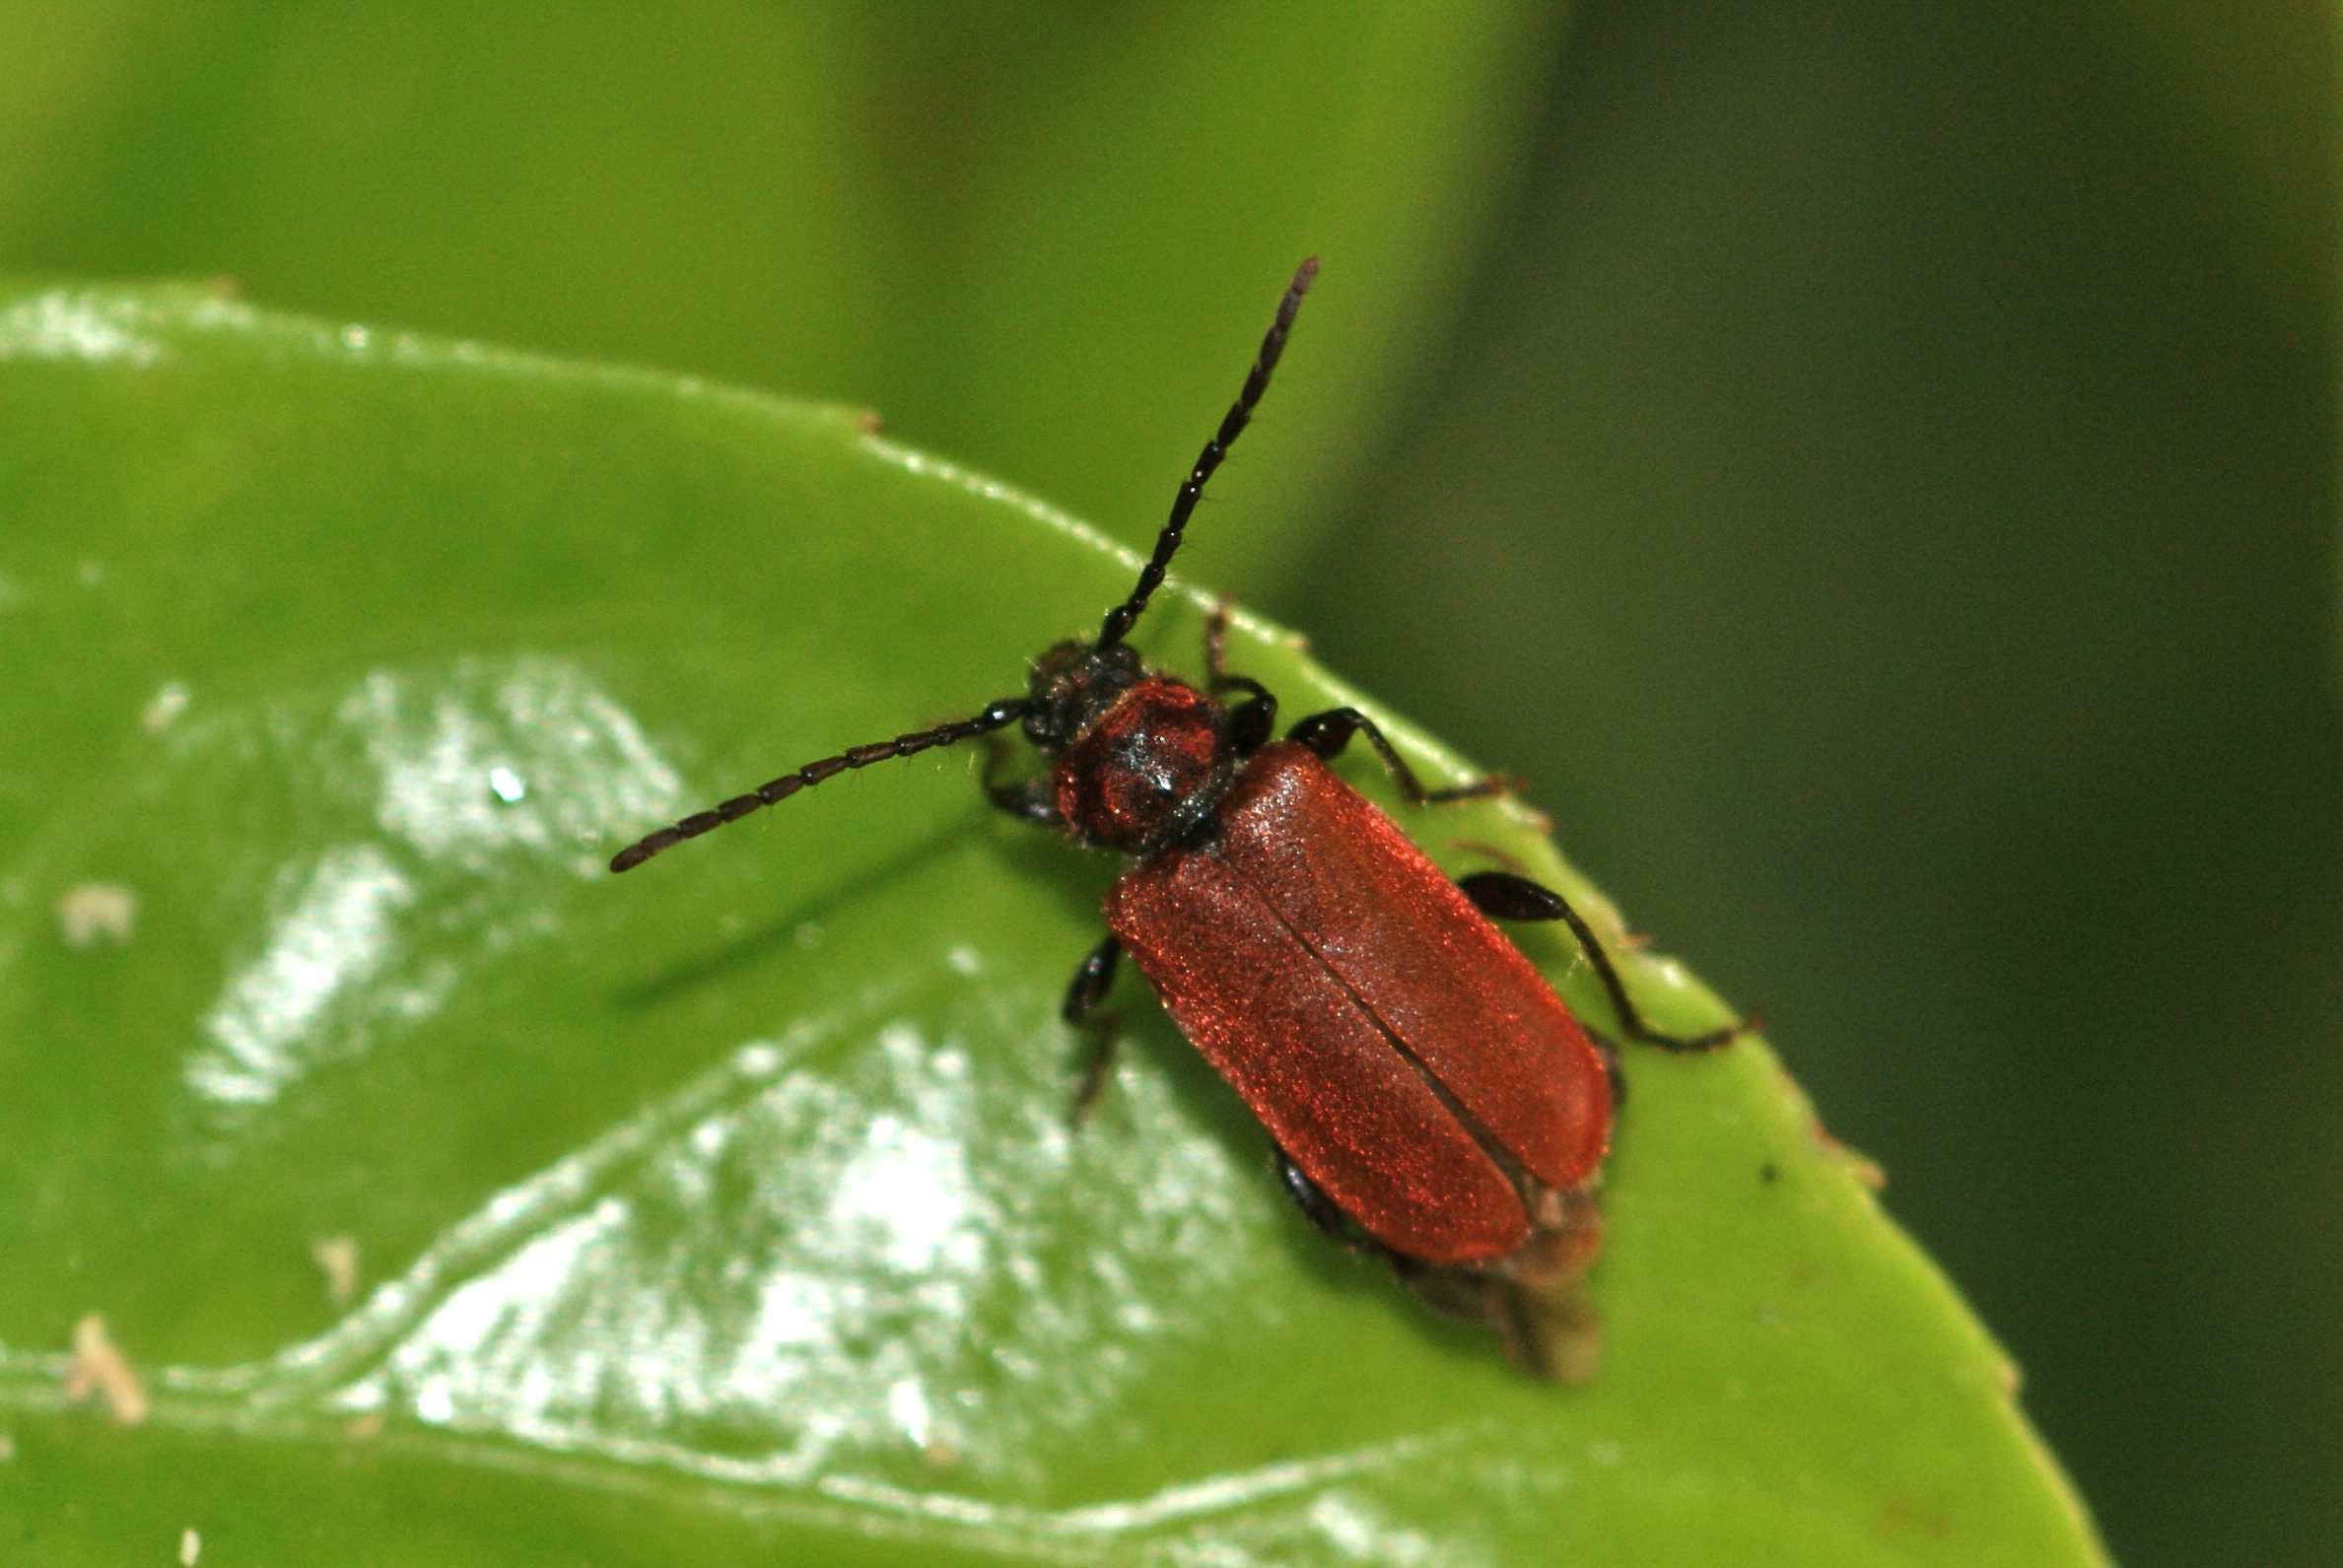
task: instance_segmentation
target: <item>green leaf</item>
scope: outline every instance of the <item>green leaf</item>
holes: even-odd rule
[[[821,1561],[2096,1562],[2091,1526],[2012,1405],[2010,1367],[1936,1271],[1894,1228],[1759,1041],[1693,1060],[1629,1050],[1631,1096],[1604,1186],[1606,1366],[1575,1391],[1526,1381],[1480,1335],[1428,1319],[1380,1270],[1326,1246],[1280,1196],[1249,1115],[1127,981],[1124,1064],[1103,1108],[1079,1132],[1065,1118],[1078,1045],[1054,1015],[1113,869],[979,808],[969,746],[836,783],[618,880],[600,861],[638,832],[792,765],[1016,692],[1030,651],[1088,627],[1130,581],[1133,560],[1059,512],[871,434],[861,416],[686,380],[275,316],[198,291],[48,288],[0,300],[0,1131],[11,1194],[0,1210],[0,1538],[55,1563],[156,1559],[192,1527],[216,1561],[468,1563]],[[1593,910],[1661,1025],[1704,1028],[1726,1010],[1677,964],[1623,944],[1610,906],[1558,861],[1526,806],[1486,804],[1404,820],[1454,867],[1509,855]],[[92,1313],[142,1374],[152,1409],[134,1428],[63,1400],[67,1344]],[[1362,698],[1309,663],[1290,635],[1241,619],[1231,651],[1296,712]],[[1150,657],[1194,669],[1203,601],[1174,593],[1141,629]],[[1521,939],[1590,1018],[1607,1012],[1568,943],[1541,929]],[[1443,780],[1473,770],[1403,722],[1403,749]],[[358,1289],[337,1301],[318,1245],[354,1249]]]

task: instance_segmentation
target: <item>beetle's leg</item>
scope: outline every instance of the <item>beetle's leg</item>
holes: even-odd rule
[[[1247,700],[1235,707],[1230,716],[1230,742],[1238,757],[1248,756],[1267,742],[1275,731],[1277,701],[1259,681],[1227,671],[1225,644],[1230,612],[1227,600],[1216,603],[1206,624],[1206,661],[1208,675],[1207,688],[1215,696],[1234,690],[1246,694]]]
[[[986,746],[980,780],[988,799],[997,807],[1024,822],[1045,827],[1062,826],[1048,776],[1004,784],[999,777],[1007,746],[997,737],[992,737]]]
[[[1273,1143],[1280,1185],[1313,1225],[1327,1236],[1348,1248],[1380,1257],[1405,1278],[1424,1269],[1426,1265],[1384,1245],[1355,1225],[1333,1200],[1299,1166],[1283,1148]]]
[[[1346,1245],[1356,1245],[1358,1239],[1351,1230],[1344,1213],[1281,1147],[1273,1144],[1281,1186],[1312,1224],[1327,1236]]]
[[[1239,690],[1248,694],[1248,700],[1234,707],[1229,718],[1229,741],[1239,757],[1248,756],[1268,742],[1274,732],[1277,707],[1276,699],[1258,682],[1243,676],[1221,676],[1212,683],[1215,694],[1225,690]]]
[[[1720,1048],[1757,1027],[1756,1019],[1746,1019],[1694,1036],[1681,1036],[1652,1028],[1632,1001],[1614,963],[1588,922],[1555,891],[1510,872],[1492,870],[1469,874],[1458,885],[1481,911],[1494,919],[1513,920],[1560,920],[1566,923],[1614,1004],[1623,1031],[1629,1038],[1670,1051],[1701,1053]]]
[[[1069,1109],[1069,1120],[1077,1125],[1090,1113],[1102,1094],[1114,1062],[1118,1038],[1114,1030],[1114,1019],[1098,1010],[1113,984],[1121,949],[1120,941],[1110,934],[1084,958],[1068,986],[1061,1009],[1062,1020],[1090,1034],[1089,1047]]]
[[[1507,776],[1493,775],[1469,784],[1428,791],[1372,719],[1352,708],[1341,708],[1306,716],[1296,722],[1287,735],[1328,760],[1342,753],[1355,732],[1365,735],[1411,804],[1444,803],[1511,793],[1515,783]]]
[[[1061,1009],[1062,1018],[1068,1024],[1080,1026],[1093,1021],[1092,1016],[1111,989],[1121,951],[1120,940],[1110,934],[1083,959],[1068,989]]]

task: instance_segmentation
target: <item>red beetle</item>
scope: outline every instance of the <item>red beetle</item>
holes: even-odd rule
[[[996,700],[971,717],[823,758],[646,837],[611,859],[613,872],[845,772],[1017,724],[1055,764],[1041,779],[985,786],[1002,809],[1134,860],[1107,897],[1108,936],[1079,966],[1062,1011],[1077,1024],[1096,1010],[1127,948],[1179,1026],[1271,1131],[1284,1185],[1311,1220],[1340,1240],[1380,1253],[1427,1304],[1494,1328],[1516,1361],[1542,1375],[1574,1380],[1592,1369],[1593,1320],[1575,1287],[1599,1247],[1600,1218],[1588,1189],[1608,1148],[1616,1098],[1612,1059],[1489,918],[1567,921],[1630,1037],[1676,1051],[1707,1050],[1731,1041],[1743,1025],[1683,1038],[1647,1026],[1591,928],[1555,892],[1507,871],[1482,871],[1453,883],[1382,813],[1326,765],[1362,733],[1413,804],[1499,793],[1502,781],[1427,791],[1369,717],[1348,707],[1310,716],[1274,741],[1276,701],[1261,684],[1223,669],[1224,614],[1210,622],[1206,689],[1146,668],[1125,641],[1162,579],[1201,494],[1264,393],[1317,266],[1313,257],[1293,277],[1239,396],[1196,461],[1130,597],[1108,613],[1095,641],[1060,643],[1035,661],[1026,695]],[[1083,1092],[1094,1092],[1107,1059],[1104,1041]]]

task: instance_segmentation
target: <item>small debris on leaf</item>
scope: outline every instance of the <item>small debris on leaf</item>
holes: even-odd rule
[[[60,933],[69,947],[87,949],[103,939],[115,946],[127,945],[134,932],[138,902],[135,892],[118,884],[88,882],[71,887],[56,901],[55,912]]]
[[[324,1277],[328,1299],[336,1307],[347,1306],[357,1296],[360,1280],[360,1251],[356,1239],[344,1233],[313,1240],[310,1252],[312,1260]]]
[[[81,1319],[74,1328],[72,1357],[64,1384],[65,1398],[78,1403],[95,1395],[101,1397],[115,1420],[126,1427],[143,1423],[150,1409],[145,1389],[129,1359],[110,1341],[103,1316],[92,1314]]]

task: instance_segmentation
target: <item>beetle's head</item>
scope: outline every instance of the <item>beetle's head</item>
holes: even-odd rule
[[[1021,723],[1025,734],[1034,745],[1050,753],[1061,751],[1090,726],[1125,691],[1143,676],[1143,667],[1137,652],[1120,642],[1103,648],[1071,639],[1052,647],[1034,661],[1029,686],[1029,706]]]

